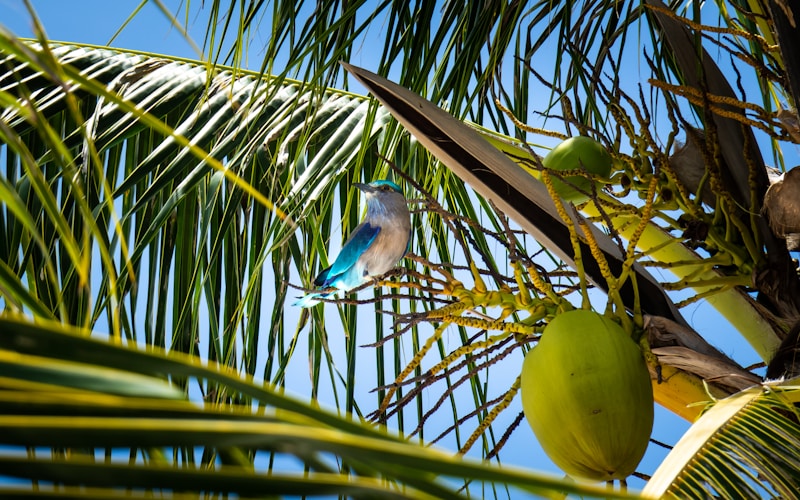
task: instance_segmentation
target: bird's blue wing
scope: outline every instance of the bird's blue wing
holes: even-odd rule
[[[321,287],[325,286],[325,285],[328,280],[329,272],[332,266],[329,266],[321,271],[317,276],[313,282],[316,287]]]
[[[368,249],[380,232],[381,228],[378,226],[372,226],[368,222],[364,222],[357,227],[346,242],[337,258],[333,264],[327,271],[327,275],[322,286],[328,286],[340,275],[346,272],[355,264],[360,256]]]

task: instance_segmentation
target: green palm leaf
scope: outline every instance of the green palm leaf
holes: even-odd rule
[[[256,383],[223,366],[203,363],[192,356],[120,346],[87,337],[86,332],[58,323],[35,324],[22,320],[0,319],[4,343],[0,349],[3,358],[16,358],[25,370],[4,370],[0,379],[0,444],[4,445],[0,460],[5,475],[74,486],[83,485],[93,489],[113,486],[234,493],[248,497],[268,491],[280,495],[338,494],[359,497],[376,495],[389,498],[461,498],[460,494],[436,478],[443,477],[496,482],[543,494],[553,489],[602,497],[608,492],[600,488],[583,486],[520,469],[491,467],[405,441],[359,421],[346,419],[286,395],[278,387]],[[171,382],[186,377],[214,380],[231,393],[249,396],[253,405],[205,405],[187,402]],[[268,462],[284,455],[294,456],[304,464],[306,472],[263,472]],[[20,457],[14,446],[79,450],[53,458],[36,451]],[[194,461],[192,447],[204,447],[202,463],[176,468],[176,459]],[[324,457],[325,452],[335,455],[356,475],[341,473]],[[27,352],[37,352],[51,370],[33,371],[37,364]],[[171,458],[161,450],[175,448],[177,455]],[[42,497],[55,493],[43,488]],[[105,459],[96,451],[105,449]]]
[[[793,380],[751,388],[714,403],[680,440],[647,484],[643,494],[659,498],[666,495],[677,498],[707,498],[714,495],[728,496],[735,494],[737,498],[790,498],[796,493],[800,478],[800,431],[796,404],[800,401],[800,389]]]

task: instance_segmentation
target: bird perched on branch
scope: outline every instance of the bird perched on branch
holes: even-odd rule
[[[314,280],[314,284],[318,291],[307,294],[294,303],[295,306],[308,307],[318,304],[320,299],[340,291],[348,291],[384,274],[393,268],[407,252],[411,232],[410,215],[407,203],[399,186],[390,180],[378,180],[367,184],[357,183],[353,185],[366,194],[367,210],[365,218],[351,234],[333,264],[321,272]]]

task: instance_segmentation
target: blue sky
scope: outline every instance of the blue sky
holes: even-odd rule
[[[106,45],[140,5],[138,1],[86,0],[72,2],[53,0],[32,1],[50,40]],[[147,3],[117,35],[111,44],[116,47],[146,52],[196,59],[198,54],[161,11],[152,3]],[[746,344],[731,344],[726,341],[730,332],[719,326],[727,324],[710,307],[696,305],[687,307],[683,312],[687,319],[713,343],[724,346],[723,350],[744,364],[756,361]],[[556,468],[544,457],[527,425],[521,425],[503,453],[504,461],[539,469],[557,472]],[[17,0],[0,0],[0,23],[19,36],[33,36],[32,23],[23,3]],[[657,407],[653,438],[665,443],[674,443],[688,426],[686,422]],[[186,13],[180,2],[169,1],[165,3],[187,27],[196,44],[202,48],[207,27],[202,17]],[[665,457],[665,450],[652,446],[640,469],[650,471]],[[298,383],[290,389],[301,394],[304,389],[302,381],[307,378],[306,367],[299,363],[294,363],[295,372],[289,376]],[[358,49],[353,63],[369,68],[372,60],[368,44]],[[344,344],[332,347],[332,352],[344,366]],[[518,399],[504,417],[510,420],[518,413],[520,405]],[[258,53],[247,55],[252,58],[248,66],[257,70],[261,62]],[[359,390],[371,390],[369,377],[359,379]],[[336,308],[328,308],[328,314],[336,315]],[[301,344],[297,352],[303,352]]]
[[[40,0],[31,2],[50,40],[76,42],[99,45],[107,45],[138,7],[139,2],[129,1],[81,0],[77,2],[50,0]],[[196,59],[197,55],[186,40],[153,3],[149,1],[113,40],[112,45],[116,47]],[[0,23],[19,36],[33,37],[33,25],[23,1],[17,0],[0,0]],[[188,26],[192,36],[199,37],[197,44],[202,45],[205,26],[200,22],[190,22]],[[178,2],[165,2],[171,6],[177,6]]]

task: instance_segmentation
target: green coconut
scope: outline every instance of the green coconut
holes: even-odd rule
[[[609,153],[600,143],[593,139],[585,136],[578,136],[566,139],[547,154],[542,161],[543,166],[556,171],[577,170],[582,170],[596,176],[607,178],[611,175],[613,161]],[[592,180],[590,176],[584,175],[577,175],[565,176],[564,181],[551,174],[554,189],[564,200],[578,204],[588,200],[588,194],[592,193]]]
[[[624,479],[634,472],[647,448],[653,424],[653,393],[648,369],[638,346],[621,327],[608,318],[589,310],[575,310],[558,315],[546,327],[539,342],[525,357],[521,377],[521,395],[525,415],[543,449],[555,464],[570,476],[599,481]]]

